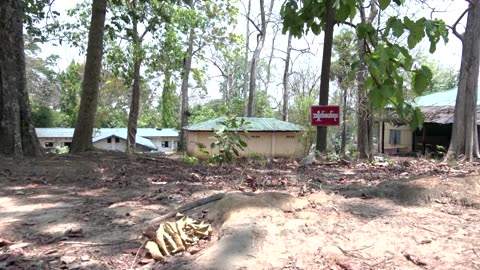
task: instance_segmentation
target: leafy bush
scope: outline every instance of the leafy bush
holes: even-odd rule
[[[65,146],[61,147],[56,147],[51,150],[52,153],[60,155],[63,154],[68,154],[69,152],[69,148],[68,146]]]
[[[208,138],[214,139],[210,146],[211,150],[217,149],[218,152],[214,153],[207,151],[205,145],[199,144],[200,151],[210,156],[208,162],[215,163],[221,165],[226,162],[231,162],[234,156],[239,156],[239,150],[243,151],[247,145],[245,141],[240,138],[242,134],[244,138],[248,138],[248,133],[245,128],[250,123],[241,118],[240,120],[235,117],[227,117],[225,120],[218,122],[221,126],[220,130],[215,131],[215,135]]]
[[[187,164],[194,165],[199,163],[199,159],[197,157],[193,156],[186,156],[182,158],[182,162]]]
[[[329,152],[327,156],[327,161],[338,161],[340,159],[339,155],[335,152]]]

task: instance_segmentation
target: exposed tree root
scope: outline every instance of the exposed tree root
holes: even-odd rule
[[[215,201],[221,200],[223,198],[228,194],[238,193],[241,194],[249,196],[253,196],[254,194],[255,193],[247,192],[228,192],[226,193],[219,193],[191,202],[171,211],[170,211],[163,215],[154,219],[150,220],[147,224],[152,226],[155,225],[159,226],[158,225],[168,219],[171,218],[175,217],[177,213],[182,213]]]

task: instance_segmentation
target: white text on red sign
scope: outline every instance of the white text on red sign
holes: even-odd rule
[[[313,114],[313,119],[314,117],[316,121],[321,122],[323,118],[324,119],[334,119],[334,121],[337,121],[338,117],[339,119],[339,114],[334,112],[332,109],[330,112],[326,112],[323,110],[321,111],[317,111],[317,112]]]

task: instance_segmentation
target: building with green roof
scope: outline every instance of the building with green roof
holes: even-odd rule
[[[454,120],[454,112],[457,94],[457,88],[453,88],[445,91],[435,93],[419,97],[413,103],[420,108],[425,117],[423,128],[412,131],[408,125],[396,125],[386,122],[382,122],[380,134],[380,141],[382,142],[380,146],[382,152],[386,153],[391,152],[400,152],[421,150],[424,152],[428,149],[435,151],[439,145],[447,149],[450,143],[452,128],[452,124]],[[477,99],[477,123],[480,133],[480,90]]]
[[[256,155],[271,157],[295,157],[304,154],[304,148],[300,140],[302,134],[304,129],[300,126],[292,123],[271,118],[240,117],[237,119],[244,119],[248,124],[244,127],[248,133],[245,140],[248,145],[245,151],[240,152],[241,156]],[[213,136],[215,131],[219,130],[223,126],[219,123],[226,119],[222,117],[193,124],[183,128],[186,134],[186,140],[187,144],[186,149],[189,154],[198,156],[202,154],[199,150],[199,145],[204,145],[208,148],[213,141],[210,137]]]

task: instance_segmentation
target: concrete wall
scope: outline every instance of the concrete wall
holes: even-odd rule
[[[249,138],[245,140],[248,145],[245,151],[239,153],[243,156],[256,155],[272,157],[297,157],[301,155],[303,151],[302,147],[303,147],[299,140],[301,135],[301,132],[251,132],[248,134]],[[215,134],[211,132],[186,131],[187,137],[187,152],[192,155],[202,155],[198,148],[198,144],[200,143],[206,146],[207,150],[211,152],[210,145],[214,140],[208,138]]]
[[[400,126],[395,126],[389,123],[385,123],[385,127],[384,132],[385,136],[384,140],[384,145],[385,153],[406,152],[412,151],[412,145],[413,141],[412,132],[413,132],[410,127],[406,125]],[[390,140],[391,130],[400,130],[400,143],[396,144],[390,144]],[[380,143],[382,138],[381,139],[382,133],[380,129]],[[381,144],[380,147],[381,149]]]

